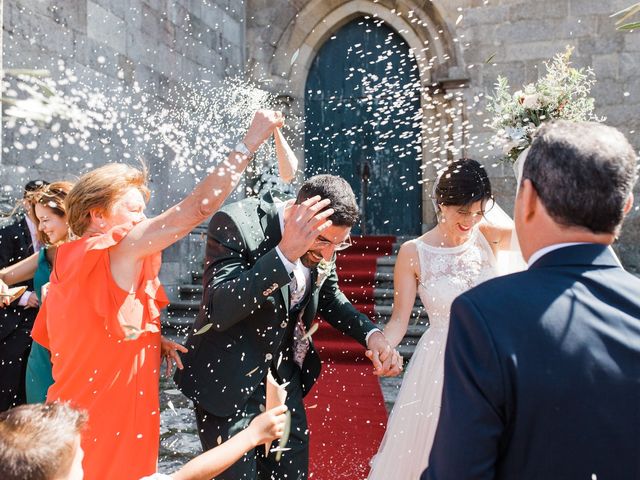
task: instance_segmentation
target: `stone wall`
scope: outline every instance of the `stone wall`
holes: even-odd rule
[[[486,3],[465,1],[438,2],[445,11],[451,12],[448,16],[449,24],[455,23],[457,7],[462,8],[463,19],[457,27],[456,35],[460,38],[464,49],[464,58],[467,65],[471,81],[470,95],[489,94],[498,75],[506,75],[513,87],[536,81],[540,72],[544,72],[543,62],[569,45],[575,48],[572,59],[576,67],[592,67],[598,80],[592,91],[598,116],[606,116],[606,123],[618,128],[629,138],[636,150],[640,150],[640,82],[640,32],[618,32],[610,15],[632,4],[629,0],[541,0],[534,2],[512,0]],[[640,216],[635,208],[627,219],[619,242],[616,247],[625,265],[636,270],[640,269],[640,250],[636,246],[640,236]],[[489,134],[481,126],[484,118],[475,114],[471,120],[480,139],[487,139]],[[471,154],[486,157],[486,151]],[[490,64],[484,63],[493,56]],[[636,188],[636,199],[640,189]]]
[[[54,79],[65,78],[59,62],[85,85],[114,90],[119,87],[132,88],[136,82],[150,94],[164,99],[177,82],[185,82],[189,88],[197,89],[208,82],[213,83],[239,71],[244,63],[244,31],[245,7],[243,1],[225,0],[180,0],[176,1],[162,0],[12,0],[4,2],[3,29],[3,68],[48,69]],[[27,180],[40,177],[51,180],[76,177],[93,166],[98,166],[107,161],[127,160],[125,148],[114,151],[110,158],[105,158],[103,152],[83,151],[71,144],[57,150],[58,158],[42,158],[52,150],[47,148],[48,131],[46,127],[42,130],[40,146],[32,150],[14,148],[16,129],[3,128],[3,149],[0,164],[0,181],[6,201],[21,194],[21,187]],[[194,184],[194,176],[179,174],[169,157],[161,158],[148,156],[143,152],[149,166],[153,194],[149,210],[153,214],[179,199]],[[178,279],[187,277],[191,266],[181,259],[188,257],[191,247],[187,241],[164,252],[163,278],[170,288]]]
[[[425,125],[433,115],[443,116],[454,129],[434,133],[441,136],[439,143],[447,151],[445,158],[454,158],[464,154],[484,161],[486,165],[496,165],[498,154],[487,147],[492,132],[483,126],[487,118],[485,97],[491,93],[498,75],[507,76],[514,91],[526,83],[534,82],[544,70],[543,63],[569,45],[574,47],[573,64],[578,67],[593,66],[598,82],[592,93],[596,100],[596,113],[626,134],[636,149],[640,149],[640,116],[640,32],[617,32],[611,15],[634,2],[630,0],[527,0],[443,0],[423,1],[401,0],[300,0],[296,1],[248,0],[247,35],[248,64],[253,67],[253,77],[289,98],[292,111],[303,112],[305,76],[315,55],[325,41],[344,24],[355,17],[368,15],[382,19],[398,31],[413,50],[428,47],[436,59],[429,67],[418,57],[424,89],[439,88],[441,95],[433,96],[439,104],[435,110],[425,110]],[[640,268],[640,250],[634,247],[640,236],[640,216],[635,209],[627,220],[617,248],[627,266],[634,269]],[[515,181],[510,168],[498,164],[489,171],[499,200],[508,212],[512,209]],[[443,160],[425,150],[423,211],[430,211],[429,192],[434,179],[433,160]],[[457,130],[462,136],[451,137],[456,124],[462,126],[467,120],[470,127]],[[433,216],[425,215],[424,228],[432,226]],[[302,142],[298,142],[298,152],[303,157]]]
[[[154,95],[164,98],[177,80],[189,83],[195,89],[207,82],[215,82],[249,68],[248,78],[281,97],[284,110],[299,117],[298,127],[304,127],[302,118],[305,77],[317,51],[336,30],[355,17],[368,15],[382,19],[403,36],[416,55],[423,89],[435,103],[425,105],[424,193],[425,229],[433,223],[428,196],[434,176],[433,162],[468,154],[494,166],[498,155],[486,147],[491,134],[486,128],[485,100],[499,74],[507,76],[514,88],[537,79],[543,63],[568,45],[575,46],[574,65],[593,66],[599,82],[594,90],[597,113],[627,134],[636,148],[640,148],[639,130],[640,84],[640,32],[618,33],[609,15],[633,2],[629,0],[431,0],[111,0],[11,1],[4,1],[3,50],[4,67],[50,68],[56,76],[60,59],[83,80],[105,86],[132,85],[137,81],[150,86]],[[28,178],[76,175],[107,159],[74,149],[61,152],[64,161],[42,161],[43,150],[12,149],[14,131],[4,129],[0,184],[17,188]],[[193,184],[193,177],[178,175],[168,158],[149,158],[155,201],[149,206],[153,213],[173,201]],[[640,216],[635,209],[627,222],[618,248],[627,266],[640,267],[640,253],[634,244],[640,236]],[[500,202],[510,211],[515,185],[510,169],[498,165],[490,170]],[[186,274],[179,261],[184,252],[171,248],[166,254],[165,276],[174,279]],[[303,160],[302,135],[291,140]],[[437,154],[428,153],[432,141],[440,147]],[[441,124],[434,128],[434,118]]]

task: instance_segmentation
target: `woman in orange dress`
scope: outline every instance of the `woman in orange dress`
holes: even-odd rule
[[[145,217],[144,210],[149,194],[144,173],[123,164],[108,164],[83,176],[67,196],[67,217],[70,229],[81,238],[61,246],[58,252],[45,302],[36,320],[32,337],[51,352],[54,384],[49,388],[47,402],[66,401],[89,412],[88,425],[82,436],[85,478],[89,480],[134,480],[155,473],[159,441],[159,410],[158,385],[162,357],[170,367],[172,359],[181,368],[178,350],[185,351],[184,347],[160,338],[160,310],[169,302],[158,279],[162,250],[184,236],[218,209],[237,183],[252,154],[284,122],[280,112],[258,111],[255,116],[243,142],[180,203],[150,220]]]

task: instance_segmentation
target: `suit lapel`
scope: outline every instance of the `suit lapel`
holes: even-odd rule
[[[259,215],[260,217],[260,224],[265,237],[265,242],[269,244],[269,249],[276,247],[282,237],[280,226],[280,222],[273,197],[269,191],[261,198]],[[290,308],[290,293],[288,284],[280,288],[286,310],[288,312]]]

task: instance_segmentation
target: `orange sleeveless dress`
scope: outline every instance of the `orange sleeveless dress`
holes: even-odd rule
[[[48,392],[47,402],[62,400],[89,412],[88,426],[81,437],[85,454],[83,465],[86,480],[137,480],[156,471],[159,437],[160,311],[169,302],[157,276],[161,265],[161,253],[147,257],[144,261],[138,288],[132,294],[123,290],[112,279],[108,251],[126,236],[132,226],[118,226],[104,234],[83,238],[63,245],[59,248],[48,294],[35,322],[32,337],[51,352],[53,383]]]

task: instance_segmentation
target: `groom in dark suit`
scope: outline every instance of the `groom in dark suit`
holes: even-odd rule
[[[529,263],[529,270],[491,280],[456,298],[451,310],[451,324],[445,357],[445,374],[442,409],[435,441],[423,480],[541,479],[597,479],[636,480],[640,478],[640,280],[624,270],[610,247],[633,203],[632,189],[636,181],[636,155],[628,140],[616,129],[595,123],[573,123],[561,121],[544,125],[536,134],[526,160],[515,206],[515,222],[524,257]]]
[[[211,220],[208,232],[203,299],[193,332],[208,328],[205,333],[190,335],[187,344],[189,351],[184,357],[184,369],[176,373],[176,381],[180,389],[195,402],[198,431],[204,448],[209,449],[244,429],[265,403],[265,379],[269,371],[279,383],[287,383],[287,404],[292,415],[292,425],[286,451],[279,463],[273,453],[265,457],[263,446],[251,452],[216,479],[306,479],[308,474],[308,439],[307,422],[302,399],[308,393],[320,374],[321,362],[310,338],[306,334],[318,312],[332,325],[365,346],[377,375],[394,375],[400,373],[401,359],[390,347],[383,335],[366,316],[358,312],[339,289],[335,265],[335,252],[350,246],[349,233],[358,218],[357,202],[349,184],[342,178],[330,175],[319,175],[306,180],[294,201],[279,202],[268,193],[260,199],[252,198],[223,207]]]

